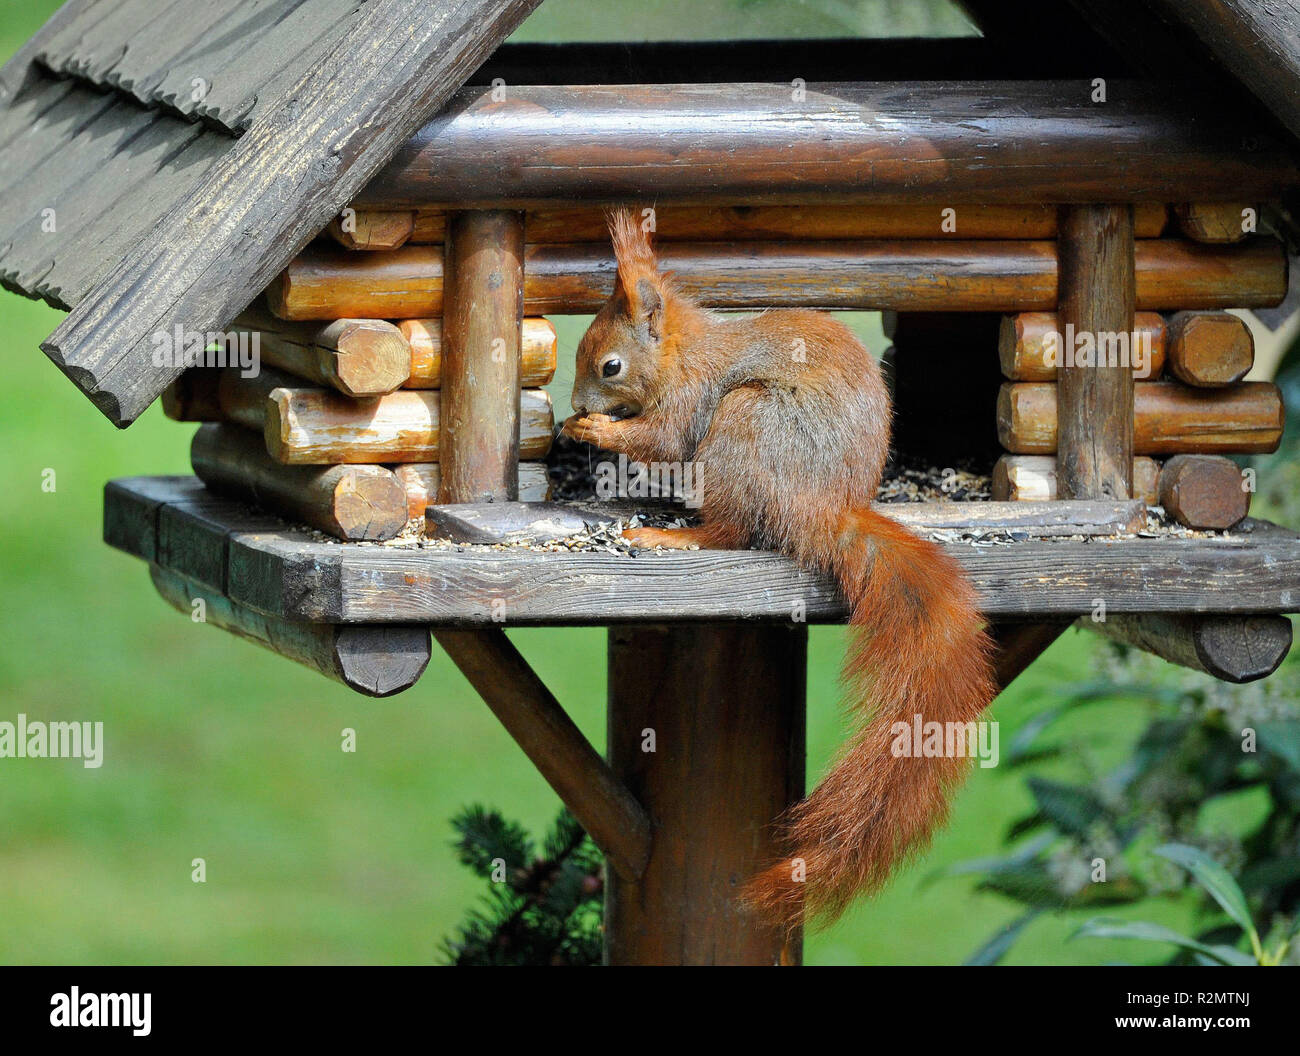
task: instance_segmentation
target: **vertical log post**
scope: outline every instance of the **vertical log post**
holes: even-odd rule
[[[437,503],[515,500],[517,495],[520,401],[520,358],[523,309],[523,214],[502,209],[454,213],[448,220],[445,249],[444,342],[440,418],[439,454],[441,469]]]
[[[801,935],[788,940],[741,911],[735,901],[741,886],[758,868],[776,858],[773,821],[803,794],[807,626],[709,624],[616,627],[609,630],[608,738],[610,766],[650,814],[654,835],[648,865],[637,883],[610,874],[606,894],[606,962],[612,965],[798,964],[802,957]]]
[[[1064,365],[1058,369],[1058,486],[1061,499],[1128,499],[1132,493],[1134,381],[1130,364],[1100,365],[1102,350],[1098,344],[1098,365]],[[1062,206],[1059,222],[1059,316],[1066,339],[1061,350],[1068,353],[1070,324],[1076,334],[1132,334],[1135,308],[1135,250],[1132,206],[1118,205]]]

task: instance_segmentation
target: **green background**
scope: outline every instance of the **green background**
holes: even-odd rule
[[[100,538],[102,484],[117,476],[188,472],[189,427],[166,421],[156,406],[126,432],[116,431],[39,352],[38,343],[60,322],[58,311],[0,292],[0,480],[0,599],[0,718],[104,721],[105,765],[93,771],[72,760],[0,760],[0,961],[44,963],[427,962],[482,886],[454,861],[448,820],[462,804],[481,800],[540,830],[559,803],[453,666],[439,654],[415,689],[390,700],[370,701],[259,649],[175,613],[154,594],[144,564],[106,547]],[[1029,805],[1021,779],[992,770],[975,770],[932,852],[876,898],[806,944],[810,963],[940,963],[960,961],[1017,909],[999,897],[973,892],[969,879],[927,879],[944,863],[994,853],[1008,821]],[[941,33],[970,32],[963,19],[941,3],[654,2],[627,4],[549,0],[519,36],[536,39]],[[538,628],[510,634],[593,742],[603,743],[604,631]],[[819,775],[842,736],[835,682],[844,640],[840,628],[815,628],[810,642],[809,775]],[[1062,681],[1087,674],[1089,642],[1072,631],[994,706],[1004,744]],[[1054,918],[1035,927],[1014,947],[1010,962],[1061,963],[1154,958],[1163,951],[1096,941],[1063,942],[1073,922]],[[1139,718],[1119,705],[1088,712],[1087,724],[1063,732],[1094,741],[1104,758],[1137,726]],[[0,7],[0,53],[11,54],[58,5],[48,0],[25,0]],[[560,360],[566,374],[582,321],[564,321]],[[1186,908],[1174,904],[1140,914],[1182,926]],[[569,403],[563,374],[552,388],[559,414]],[[191,860],[207,862],[207,883],[191,882]],[[341,730],[357,731],[356,753],[341,752]],[[877,317],[863,318],[873,344],[879,343]],[[56,473],[57,491],[41,490],[45,470]]]

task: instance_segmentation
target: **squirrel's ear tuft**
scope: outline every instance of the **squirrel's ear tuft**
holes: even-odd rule
[[[611,211],[608,215],[609,230],[618,267],[625,289],[632,288],[638,278],[643,277],[647,271],[653,274],[658,271],[657,260],[651,245],[649,235],[643,226],[640,209],[623,208]]]

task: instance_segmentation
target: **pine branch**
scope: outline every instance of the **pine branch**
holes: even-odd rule
[[[470,910],[455,937],[442,943],[443,956],[456,965],[551,964],[585,965],[599,963],[602,925],[600,898],[603,887],[601,855],[572,816],[562,809],[542,843],[542,855],[529,863],[531,842],[523,827],[505,820],[499,813],[476,806],[464,810],[452,823],[461,836],[456,845],[461,862],[481,873],[489,872],[494,858],[504,859],[510,867],[504,883],[493,883],[481,905]]]

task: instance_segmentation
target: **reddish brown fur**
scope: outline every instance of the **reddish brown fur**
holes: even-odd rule
[[[891,751],[894,722],[974,722],[994,694],[990,642],[982,628],[975,594],[956,564],[934,545],[871,510],[889,445],[890,405],[877,363],[849,330],[823,313],[778,310],[747,318],[716,316],[701,309],[660,273],[649,240],[630,211],[611,216],[611,233],[619,267],[615,291],[579,345],[570,434],[642,461],[695,461],[702,484],[700,528],[639,533],[646,544],[773,548],[835,576],[851,604],[852,641],[844,670],[849,697],[862,723],[821,785],[785,817],[781,836],[788,855],[748,883],[745,900],[766,918],[792,928],[805,908],[813,918],[832,919],[857,895],[878,888],[895,865],[925,844],[946,815],[949,794],[963,774],[965,759],[896,757]],[[613,356],[624,368],[606,379],[602,367]],[[804,861],[806,883],[794,879],[794,858]]]

